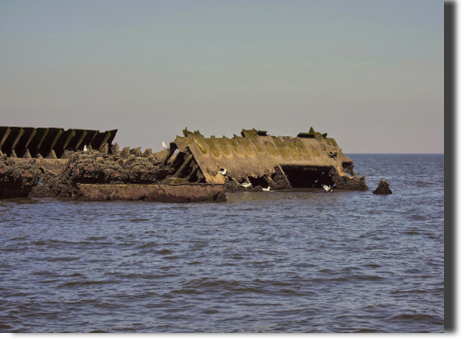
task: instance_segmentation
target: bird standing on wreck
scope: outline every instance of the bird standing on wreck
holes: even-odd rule
[[[332,192],[331,188],[329,187],[331,186],[326,185],[322,185],[323,189],[327,192],[329,191]]]
[[[268,191],[266,192],[270,191],[270,186],[266,187],[268,188],[262,188],[263,191]]]
[[[167,149],[167,147],[164,141],[162,143],[162,147],[165,149]]]
[[[251,183],[242,183],[241,186],[247,189],[247,188],[251,186]]]
[[[226,176],[226,169],[221,169],[217,172],[220,174],[224,176],[225,174]]]

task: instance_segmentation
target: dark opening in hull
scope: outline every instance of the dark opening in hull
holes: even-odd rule
[[[310,188],[314,187],[318,188],[324,185],[333,186],[334,183],[329,174],[331,167],[329,166],[313,166],[291,165],[281,165],[281,167],[287,176],[287,178],[293,188]]]

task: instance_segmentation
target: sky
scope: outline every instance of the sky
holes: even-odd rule
[[[199,131],[206,136],[239,135],[242,128],[267,130],[269,134],[295,136],[312,128],[336,139],[344,153],[444,153],[444,3],[440,0],[385,0],[207,1],[112,0],[54,1],[0,0],[0,126],[80,128],[106,130],[119,129],[115,140],[121,146],[161,149],[161,141],[169,143],[186,128]]]

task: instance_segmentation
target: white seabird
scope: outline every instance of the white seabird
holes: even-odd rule
[[[262,188],[263,191],[268,191],[266,192],[270,191],[270,186],[266,187],[268,188]]]
[[[87,147],[85,144],[83,150],[85,152],[87,151]]]
[[[245,188],[247,188],[251,186],[251,183],[242,183],[241,186]]]
[[[224,176],[225,174],[226,176],[226,169],[222,169],[218,171],[218,173]]]
[[[329,187],[331,186],[323,185],[322,186],[323,188],[326,192],[331,191],[332,192],[331,188]]]
[[[167,147],[164,141],[162,143],[163,148],[166,149],[167,149]]]

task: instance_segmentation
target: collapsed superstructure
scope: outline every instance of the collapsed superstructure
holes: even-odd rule
[[[254,191],[330,187],[341,189],[368,191],[364,176],[358,177],[354,171],[354,164],[341,150],[335,140],[311,129],[306,133],[299,133],[296,137],[282,136],[272,136],[261,130],[242,130],[241,136],[235,135],[231,138],[204,137],[199,131],[192,132],[187,129],[163,150],[154,154],[150,148],[142,152],[140,147],[134,148],[124,147],[121,151],[117,143],[111,145],[117,130],[102,132],[90,130],[70,130],[39,128],[0,127],[0,198],[22,196],[81,196],[87,193],[92,197],[103,197],[108,200],[126,196],[125,190],[138,199],[145,199],[172,201],[203,201],[207,199],[205,195],[211,200],[222,200],[223,193],[249,189]],[[187,192],[194,192],[192,197],[183,196]],[[177,189],[188,184],[189,190]],[[93,190],[103,190],[100,194]],[[135,191],[129,189],[133,185]]]

